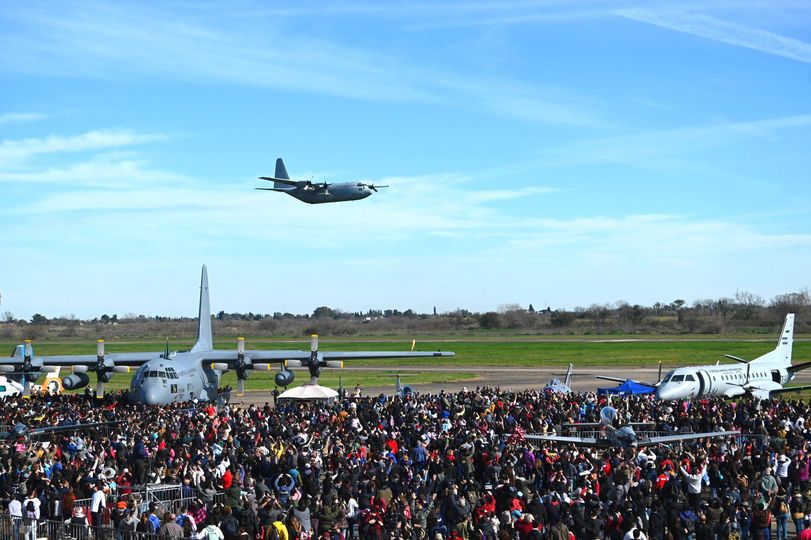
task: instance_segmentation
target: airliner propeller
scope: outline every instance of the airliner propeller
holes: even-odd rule
[[[375,192],[378,192],[378,189],[381,188],[386,188],[390,186],[386,185],[380,185],[376,186],[373,184],[365,184],[368,188]]]

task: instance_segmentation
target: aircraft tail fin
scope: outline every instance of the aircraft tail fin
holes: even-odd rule
[[[198,319],[198,330],[197,341],[191,350],[192,352],[207,351],[213,350],[212,328],[211,321],[209,297],[209,290],[206,265],[203,265],[202,269],[200,291],[200,297]]]
[[[289,176],[282,158],[277,158],[276,163],[274,177],[280,179],[285,179],[289,180]],[[274,188],[290,188],[284,183],[274,182]]]
[[[566,372],[563,384],[568,387],[570,387],[573,368],[573,364],[570,363]]]
[[[755,359],[751,362],[775,364],[781,367],[786,367],[791,366],[792,356],[793,335],[794,321],[795,315],[789,312],[786,317],[777,345],[775,349]]]

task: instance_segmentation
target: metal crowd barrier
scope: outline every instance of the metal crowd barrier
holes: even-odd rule
[[[7,514],[0,514],[0,540],[22,540],[33,537],[38,539],[61,540],[160,540],[160,536],[156,534],[117,530],[109,527],[96,527],[80,524],[72,524],[68,521],[42,520],[38,521],[33,519],[12,517]]]

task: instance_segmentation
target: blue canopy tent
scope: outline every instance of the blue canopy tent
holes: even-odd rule
[[[604,395],[619,394],[628,395],[649,394],[654,392],[654,387],[641,384],[629,379],[615,387],[609,388],[598,388],[598,395]]]

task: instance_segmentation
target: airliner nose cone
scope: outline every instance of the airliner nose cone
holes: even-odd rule
[[[662,400],[670,400],[674,399],[674,393],[672,387],[671,389],[661,386],[660,386],[655,389],[655,395],[657,399]]]

